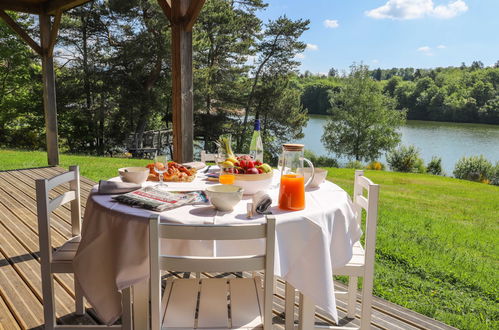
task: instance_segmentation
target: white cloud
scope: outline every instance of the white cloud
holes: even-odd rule
[[[325,27],[330,28],[337,28],[339,27],[339,23],[338,20],[334,20],[326,19],[325,21],[324,19],[324,23],[323,21]]]
[[[443,49],[448,48],[446,46],[441,44],[442,45],[438,45],[437,48],[439,49]]]
[[[307,50],[311,50],[315,51],[319,49],[318,45],[312,44],[307,44],[306,47]]]
[[[421,52],[426,55],[429,56],[433,56],[433,55],[431,47],[427,46],[422,46],[417,49],[417,51]]]
[[[302,53],[299,53],[295,55],[295,59],[304,59],[305,57],[306,56]]]
[[[370,61],[374,64],[378,64],[380,61],[378,59],[374,59]]]
[[[438,18],[447,19],[454,17],[468,10],[468,7],[463,0],[452,0],[446,5],[441,5],[435,6],[432,0],[388,0],[385,4],[377,8],[364,12],[368,16],[377,19],[385,19],[387,18],[397,20],[405,20],[422,18],[426,16],[430,16]]]
[[[433,15],[438,18],[447,19],[454,17],[458,15],[467,11],[468,7],[464,1],[460,0],[455,0],[457,1],[452,2],[447,5],[440,5],[435,7],[433,11]]]

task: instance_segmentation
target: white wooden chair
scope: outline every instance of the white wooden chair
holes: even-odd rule
[[[365,234],[365,247],[358,241],[353,248],[353,255],[351,259],[345,266],[333,271],[334,275],[338,275],[349,276],[348,292],[335,292],[336,297],[341,296],[347,296],[348,305],[347,308],[347,317],[355,319],[357,289],[358,277],[363,277],[363,285],[361,299],[361,319],[360,330],[370,329],[370,325],[372,308],[372,295],[374,275],[375,251],[378,208],[379,190],[379,185],[375,184],[369,179],[364,176],[364,171],[356,169],[355,173],[353,203],[356,214],[356,220],[362,228],[362,210],[366,210],[366,221],[363,230]],[[294,320],[292,317],[288,319],[287,315],[293,315],[292,311],[294,307],[295,289],[290,285],[286,283],[286,327],[293,325]],[[300,322],[309,323],[313,322],[313,316],[302,310],[302,303],[300,303]],[[332,326],[328,327],[317,326],[314,328],[347,329],[356,329],[349,327],[336,327]],[[310,318],[305,321],[301,318],[306,314]],[[367,197],[362,193],[367,190]],[[300,293],[300,300],[305,299]],[[302,323],[299,328],[304,328]]]
[[[268,215],[266,224],[237,225],[194,225],[160,224],[157,215],[150,218],[150,272],[151,326],[152,330],[168,328],[252,329],[257,328],[272,329],[272,310],[275,228],[275,218]],[[265,255],[258,255],[227,257],[205,257],[160,255],[160,238],[167,238],[197,240],[237,240],[266,238]],[[260,278],[238,278],[168,279],[164,294],[161,300],[161,281],[160,270],[187,272],[233,272],[257,270],[265,270],[263,289]]]
[[[357,289],[358,277],[363,277],[363,283],[361,299],[361,324],[360,329],[370,329],[370,325],[372,308],[372,295],[374,275],[375,253],[378,210],[379,186],[364,176],[364,171],[356,169],[355,174],[353,200],[353,204],[357,215],[356,220],[362,228],[362,210],[366,211],[366,218],[364,230],[365,236],[365,247],[358,241],[354,246],[352,259],[343,267],[334,271],[334,275],[344,275],[349,276],[348,293],[342,293],[348,297],[347,317],[355,318],[355,313]],[[367,190],[367,197],[362,193]]]
[[[43,302],[45,329],[63,328],[68,329],[96,329],[109,328],[106,326],[56,326],[53,278],[53,273],[73,273],[72,262],[78,248],[81,237],[80,179],[78,166],[70,166],[70,171],[48,179],[36,179],[36,185],[37,207],[39,238]],[[52,250],[50,218],[53,211],[70,201],[72,237],[54,251]],[[131,321],[130,291],[126,288],[123,292],[123,309],[122,326],[113,326],[110,328],[118,328],[131,329]],[[85,315],[84,299],[81,290],[75,278],[75,311],[77,315]],[[49,193],[52,189],[69,182],[69,190],[52,199],[49,198]]]
[[[201,150],[200,157],[201,162],[216,162],[217,153],[208,153],[204,150]],[[236,157],[244,155],[245,154],[236,154]]]

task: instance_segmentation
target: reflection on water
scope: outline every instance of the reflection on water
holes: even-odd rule
[[[437,156],[442,158],[442,165],[447,175],[451,175],[455,164],[460,157],[467,156],[478,155],[482,154],[490,161],[494,163],[499,160],[499,125],[493,125],[452,123],[421,121],[409,121],[401,128],[402,138],[402,144],[407,145],[414,145],[420,149],[423,160],[427,163],[431,160],[432,156]],[[305,137],[298,142],[305,144],[305,148],[312,151],[318,155],[328,155],[327,151],[320,140],[323,133],[323,128],[328,116],[310,115],[307,126],[304,130]],[[387,163],[384,154],[380,161]],[[342,162],[349,161],[345,158],[337,158]]]

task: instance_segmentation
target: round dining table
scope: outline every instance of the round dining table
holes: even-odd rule
[[[305,194],[306,208],[300,211],[283,211],[277,206],[279,172],[274,170],[274,182],[266,192],[273,200],[269,210],[276,218],[275,274],[300,291],[309,303],[321,308],[337,321],[337,315],[333,281],[334,269],[344,266],[352,257],[353,245],[360,239],[362,232],[357,222],[351,200],[347,193],[333,182],[325,181],[317,188],[307,189]],[[147,281],[149,277],[149,217],[158,212],[119,203],[112,199],[113,195],[99,194],[96,185],[88,197],[83,220],[81,241],[73,262],[75,276],[85,296],[103,322],[112,325],[120,316],[122,311],[120,290],[132,286],[144,291],[134,295],[134,305],[138,305],[138,297],[147,295]],[[159,213],[161,221],[186,224],[232,224],[265,221],[265,216],[257,214],[247,218],[247,203],[252,201],[251,196],[244,196],[231,212],[219,212],[211,204],[197,205],[186,205]],[[251,240],[235,243],[231,241],[203,241],[163,240],[161,244],[163,254],[186,255],[221,256],[254,254],[264,250],[264,242]],[[166,189],[174,191],[204,190],[208,186],[218,183],[209,180],[204,170],[200,170],[193,182],[169,182]],[[145,182],[143,186],[153,185],[157,182]],[[141,320],[147,320],[147,316],[141,316]]]

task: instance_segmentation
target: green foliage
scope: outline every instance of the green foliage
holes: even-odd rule
[[[420,152],[415,146],[411,145],[412,146],[401,146],[391,151],[387,155],[387,162],[389,165],[391,170],[395,171],[402,172],[425,173],[425,169],[423,163],[423,161],[420,157]]]
[[[331,158],[324,156],[318,156],[313,152],[309,150],[305,150],[304,157],[308,159],[313,163],[315,167],[339,167],[339,164],[337,160],[333,158]]]
[[[374,160],[380,157],[381,153],[392,148],[400,142],[400,133],[396,130],[404,121],[405,112],[395,110],[392,100],[382,93],[380,85],[370,77],[367,66],[354,64],[348,77],[344,78],[344,84],[339,92],[331,95],[331,116],[324,129],[324,133],[321,140],[329,151],[337,154],[355,158],[355,160]]]
[[[463,157],[459,159],[455,166],[453,173],[456,178],[461,179],[479,182],[488,183],[493,180],[496,174],[496,168],[482,155],[479,156]]]
[[[435,175],[442,175],[443,173],[441,161],[442,161],[441,157],[432,157],[432,158],[428,164],[427,165],[426,169],[427,173]]]
[[[357,160],[353,160],[346,163],[345,168],[352,169],[364,169],[364,167],[363,163]]]
[[[41,76],[41,71],[34,54],[30,49],[18,36],[13,33],[3,20],[0,20],[0,146],[40,148],[44,146],[42,91]],[[33,22],[29,15],[13,14],[13,18],[24,28],[28,29],[32,26]]]
[[[301,102],[304,108],[306,108],[310,114],[320,114],[325,115],[329,114],[331,107],[330,99],[332,93],[338,93],[340,90],[340,83],[334,80],[328,79],[324,79],[316,77],[313,77],[310,81],[305,84],[303,88],[303,92],[301,96]]]

